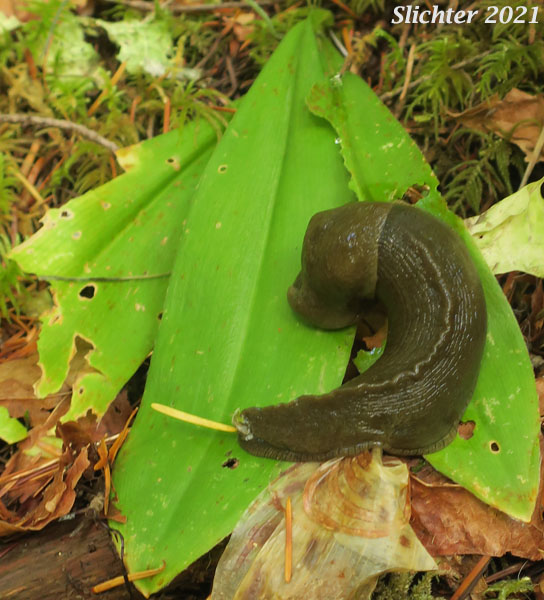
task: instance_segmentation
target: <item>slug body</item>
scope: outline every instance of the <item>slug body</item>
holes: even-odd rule
[[[278,459],[298,461],[319,461],[338,456],[354,455],[372,446],[380,446],[392,454],[410,455],[434,452],[451,442],[456,434],[458,423],[474,391],[485,341],[487,321],[484,295],[480,280],[465,245],[455,232],[439,220],[418,208],[404,204],[362,202],[350,204],[316,214],[310,221],[304,240],[301,272],[287,293],[290,305],[306,322],[324,329],[342,328],[356,323],[361,318],[363,301],[376,298],[386,306],[388,317],[388,336],[385,350],[381,358],[365,372],[332,391],[322,395],[304,395],[288,403],[260,408],[248,408],[234,415],[240,445],[252,454]]]

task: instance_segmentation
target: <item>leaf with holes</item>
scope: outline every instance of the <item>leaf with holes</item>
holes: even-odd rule
[[[83,416],[89,408],[98,415],[104,414],[110,402],[151,351],[158,327],[169,275],[191,199],[203,169],[217,140],[215,131],[206,122],[201,121],[184,128],[182,133],[175,131],[121,151],[124,163],[131,166],[129,171],[103,186],[48,212],[39,231],[11,252],[10,256],[25,270],[51,281],[55,305],[43,318],[38,346],[43,374],[36,390],[41,397],[58,391],[65,379],[77,348],[88,348],[87,365],[75,382],[71,407],[63,421]],[[63,282],[57,278],[73,278]]]
[[[437,469],[465,487],[482,500],[519,519],[528,521],[533,511],[538,490],[540,456],[538,439],[540,428],[538,401],[530,359],[516,319],[501,289],[462,221],[448,210],[437,190],[437,181],[416,145],[373,92],[360,78],[346,72],[342,80],[314,86],[308,102],[311,110],[329,120],[338,133],[346,166],[352,176],[351,185],[361,200],[391,200],[397,198],[409,187],[428,189],[417,205],[446,222],[459,233],[467,245],[480,275],[486,298],[488,317],[487,339],[476,389],[463,418],[476,424],[471,437],[464,439],[459,436],[446,448],[426,457]],[[533,212],[540,217],[542,202],[537,183],[529,190],[519,194],[527,211],[530,197]],[[527,243],[527,223],[522,223],[525,233]]]
[[[132,430],[115,464],[114,479],[119,508],[128,520],[119,527],[124,539],[125,559],[129,571],[139,571],[166,562],[163,573],[137,584],[145,594],[154,592],[230,532],[252,499],[263,489],[282,464],[252,456],[240,449],[235,436],[181,423],[151,410],[150,403],[159,402],[221,422],[229,422],[236,407],[285,401],[307,392],[323,392],[338,385],[343,377],[353,339],[353,329],[326,333],[303,325],[290,310],[285,293],[299,271],[301,246],[307,222],[315,212],[354,200],[331,127],[306,109],[304,100],[312,84],[325,78],[320,38],[316,38],[310,20],[291,29],[241,103],[204,172],[187,221],[188,234],[182,239],[170,284],[141,409]],[[340,58],[335,55],[331,68],[339,68]]]

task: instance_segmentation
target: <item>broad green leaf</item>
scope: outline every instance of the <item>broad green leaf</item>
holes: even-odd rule
[[[543,179],[526,186],[493,206],[481,215],[465,220],[466,225],[487,262],[495,274],[519,270],[544,278],[544,199],[542,195]]]
[[[367,351],[363,350],[359,351],[353,361],[359,372],[362,373],[367,370],[380,358],[383,353],[385,349],[385,342],[383,345],[372,349]]]
[[[429,166],[424,160],[418,147],[390,112],[360,78],[346,72],[343,76],[337,75],[324,84],[315,84],[307,100],[308,106],[312,112],[328,120],[338,133],[339,148],[344,158],[346,168],[351,176],[350,185],[360,201],[392,201],[400,199],[409,187],[414,186],[429,189],[429,195],[437,196],[438,181]]]
[[[241,450],[233,434],[218,433],[174,421],[150,409],[150,402],[159,402],[214,420],[229,422],[236,407],[266,405],[333,388],[341,381],[350,352],[354,330],[327,333],[302,325],[287,306],[286,291],[300,268],[300,249],[308,219],[317,211],[354,200],[331,127],[306,109],[304,99],[314,83],[324,78],[319,49],[309,20],[291,29],[248,92],[206,168],[194,198],[168,290],[167,299],[140,413],[114,468],[114,481],[119,508],[128,520],[119,527],[124,539],[125,559],[130,572],[166,563],[165,572],[137,584],[146,595],[167,584],[175,575],[230,532],[252,499],[265,487],[282,463],[254,457]]]
[[[55,304],[44,316],[38,346],[43,374],[36,391],[42,397],[58,391],[65,379],[78,344],[87,343],[91,348],[87,356],[88,367],[75,382],[71,407],[64,420],[74,419],[90,410],[101,416],[118,392],[150,352],[157,332],[169,275],[183,228],[183,222],[200,175],[216,142],[216,132],[203,120],[184,129],[182,133],[176,131],[123,151],[123,162],[132,165],[129,172],[45,215],[42,229],[9,254],[25,270],[46,278],[52,277]],[[57,281],[55,277],[80,278],[80,281]],[[98,277],[114,279],[110,281],[91,280]]]
[[[339,134],[346,166],[352,176],[351,184],[361,200],[392,200],[399,197],[410,185],[429,186],[429,194],[419,202],[419,206],[445,221],[459,233],[467,245],[480,275],[485,292],[488,314],[488,334],[478,382],[473,398],[463,418],[476,424],[471,438],[466,440],[458,436],[447,448],[426,457],[437,469],[465,487],[482,500],[519,519],[529,521],[534,508],[539,480],[539,451],[538,438],[540,427],[537,396],[532,368],[524,341],[510,306],[476,245],[460,219],[450,212],[436,190],[436,181],[422,155],[408,135],[366,84],[359,78],[347,73],[342,79],[315,86],[309,98],[310,108],[331,122]],[[519,197],[517,207],[541,214],[542,206],[537,184]],[[532,225],[525,222],[519,226],[525,233],[524,242],[528,242],[527,231]]]
[[[10,417],[8,409],[4,406],[0,406],[0,438],[9,444],[14,444],[26,438],[27,434],[26,428],[15,418]]]

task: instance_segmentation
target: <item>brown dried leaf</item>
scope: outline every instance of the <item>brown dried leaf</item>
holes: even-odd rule
[[[70,512],[76,496],[74,489],[84,471],[91,465],[89,451],[93,460],[98,458],[94,445],[96,441],[120,432],[131,409],[125,394],[121,393],[112,404],[103,419],[98,424],[96,417],[90,413],[76,422],[58,423],[68,409],[70,400],[69,395],[50,412],[44,422],[30,431],[28,437],[19,444],[19,449],[10,459],[0,477],[0,536],[28,530],[40,529],[52,520]],[[60,450],[49,443],[51,432],[56,427],[57,435],[63,440],[64,450],[61,456]],[[35,454],[35,450],[49,451],[49,455]],[[121,516],[113,511],[113,519],[122,520]]]
[[[418,537],[432,556],[464,554],[475,554],[495,556],[501,556],[508,552],[521,557],[540,561],[544,556],[544,526],[542,496],[542,471],[539,499],[530,523],[523,523],[485,504],[463,488],[453,485],[445,477],[433,475],[428,481],[425,474],[421,472],[411,478],[411,503],[412,515],[411,524]]]
[[[35,353],[27,357],[8,361],[0,364],[0,405],[6,407],[12,417],[19,418],[28,414],[31,426],[43,424],[47,418],[50,410],[56,405],[63,396],[62,392],[40,400],[35,396],[33,386],[42,374],[38,363],[38,355]]]
[[[75,487],[84,471],[91,465],[87,455],[87,450],[83,448],[70,467],[66,468],[66,461],[70,459],[69,452],[65,453],[58,464],[51,483],[46,488],[41,499],[29,498],[20,507],[18,512],[9,510],[4,502],[0,499],[0,516],[2,520],[0,524],[0,536],[14,533],[41,529],[53,520],[68,513],[71,509],[76,498]]]
[[[483,103],[462,113],[451,114],[466,126],[473,129],[486,132],[493,132],[519,146],[528,158],[532,155],[544,123],[544,95],[531,95],[514,87],[501,101],[496,94]],[[544,150],[540,153],[539,161],[544,160]]]

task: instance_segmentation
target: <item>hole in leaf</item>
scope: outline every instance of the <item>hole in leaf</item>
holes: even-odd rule
[[[226,172],[228,167],[226,164],[225,164],[218,166],[218,173],[222,174]]]
[[[80,290],[79,295],[80,298],[92,299],[95,295],[96,291],[96,286],[93,284],[89,285],[87,285]]]
[[[159,321],[161,321],[163,317],[163,311],[162,311],[158,313],[157,317]]]
[[[473,435],[474,430],[475,426],[475,422],[470,420],[465,422],[460,422],[458,426],[458,431],[459,437],[466,440],[470,439]]]
[[[66,219],[72,218],[73,217],[73,213],[71,211],[67,210],[62,210],[60,214],[60,217]]]
[[[235,469],[239,464],[239,460],[237,458],[233,457],[234,458],[230,458],[223,463],[222,467],[231,469]]]
[[[429,192],[429,186],[425,185],[421,185],[415,184],[406,190],[404,194],[402,199],[407,202],[411,204],[415,204],[419,200],[427,196]]]
[[[489,444],[490,451],[495,454],[500,452],[500,448],[499,444],[495,441],[491,441]]]

